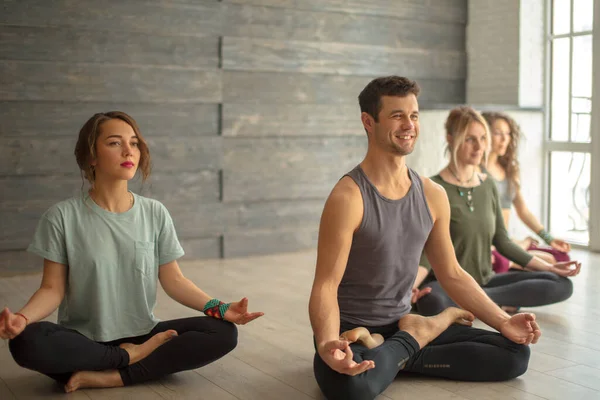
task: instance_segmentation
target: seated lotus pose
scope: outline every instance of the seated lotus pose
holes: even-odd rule
[[[533,314],[523,313],[510,316],[496,305],[457,261],[450,235],[450,208],[445,190],[427,178],[423,178],[406,165],[406,156],[412,152],[419,135],[418,85],[407,78],[393,76],[378,78],[370,82],[359,95],[362,122],[368,138],[368,149],[364,160],[340,179],[327,199],[321,218],[315,275],[309,303],[309,312],[315,342],[314,374],[323,393],[330,400],[373,399],[392,383],[399,372],[410,372],[456,380],[495,381],[511,379],[524,373],[528,366],[530,351],[528,345],[537,341],[541,333]],[[413,287],[419,268],[419,259],[424,248],[432,267],[444,288],[462,309],[450,307],[431,317],[410,314],[411,303],[433,295]],[[470,326],[475,316],[499,332],[476,329]]]
[[[533,238],[529,237],[523,240],[515,242],[531,254],[539,257],[552,264],[558,261],[569,261],[570,244],[561,239],[557,239],[547,232],[543,226],[528,208],[521,193],[520,167],[517,155],[519,142],[521,135],[520,128],[514,119],[504,113],[492,112],[484,112],[482,114],[489,126],[491,133],[491,150],[486,165],[481,168],[496,184],[505,224],[507,230],[512,204],[521,221],[541,238],[549,246],[542,246]],[[512,263],[493,248],[493,270],[498,273],[506,272],[511,268],[521,268],[523,267]]]
[[[43,373],[63,384],[68,393],[84,387],[116,387],[144,382],[180,371],[199,368],[224,356],[237,346],[237,324],[244,324],[260,317],[263,313],[248,313],[248,299],[226,304],[206,294],[182,274],[177,261],[184,253],[168,211],[160,202],[134,194],[128,190],[128,183],[139,170],[145,180],[149,174],[150,156],[148,147],[135,121],[125,113],[117,111],[93,115],[81,128],[75,150],[75,157],[80,169],[92,186],[88,192],[56,204],[43,214],[28,250],[44,258],[43,276],[40,287],[21,310],[15,313],[5,307],[0,316],[0,338],[9,339],[9,349],[17,365]],[[160,322],[153,314],[158,281],[169,296],[178,302],[208,315]],[[58,308],[58,323],[42,321]]]

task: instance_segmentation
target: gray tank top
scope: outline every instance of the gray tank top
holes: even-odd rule
[[[415,280],[422,251],[433,225],[431,214],[425,198],[422,181],[418,174],[409,168],[409,174],[412,184],[405,196],[397,200],[390,200],[381,195],[365,174],[361,167],[357,166],[346,175],[351,177],[359,187],[364,205],[363,219],[359,228],[354,234],[346,269],[338,289],[338,299],[341,321],[363,326],[380,326],[396,322],[411,309],[410,299],[412,286]]]
[[[503,180],[497,180],[484,168],[481,170],[488,175],[496,185],[498,192],[500,203],[502,209],[509,209],[512,207],[512,203],[516,194],[511,190],[509,182],[506,178]]]

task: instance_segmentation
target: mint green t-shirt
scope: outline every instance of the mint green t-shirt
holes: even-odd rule
[[[172,220],[166,208],[159,201],[135,195],[133,207],[124,213],[112,213],[99,206],[86,194],[57,203],[45,212],[40,221],[28,251],[52,261],[68,266],[68,278],[65,296],[58,310],[58,324],[77,331],[95,341],[103,342],[146,334],[160,321],[152,313],[155,306],[159,266],[180,258],[184,252],[178,240]]]

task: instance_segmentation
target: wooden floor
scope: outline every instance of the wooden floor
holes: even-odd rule
[[[0,342],[0,399],[159,399],[196,399],[219,400],[248,399],[267,400],[323,399],[312,374],[313,346],[307,310],[307,302],[313,275],[315,256],[313,251],[264,257],[182,263],[184,273],[210,294],[221,299],[235,300],[248,295],[252,311],[265,311],[264,317],[240,329],[239,345],[233,352],[215,363],[197,370],[177,374],[154,383],[125,388],[82,390],[66,396],[48,377],[18,367],[11,358],[6,342]],[[488,399],[600,399],[600,260],[600,255],[577,251],[575,255],[585,263],[581,275],[574,279],[575,292],[572,298],[561,304],[533,309],[543,330],[542,341],[533,346],[529,371],[518,379],[501,383],[472,383],[410,377],[398,378],[378,399],[418,399],[422,400],[471,399],[483,400]],[[39,286],[40,275],[8,278],[0,278],[0,306],[7,305],[16,311]],[[165,320],[198,314],[175,303],[160,292],[156,315]]]

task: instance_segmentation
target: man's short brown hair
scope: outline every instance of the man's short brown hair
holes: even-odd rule
[[[404,77],[396,76],[386,76],[377,78],[371,81],[362,91],[358,96],[361,112],[365,112],[372,116],[377,123],[378,121],[378,115],[382,107],[381,100],[382,96],[393,96],[404,97],[410,94],[414,94],[417,98],[420,92],[420,88],[417,82]]]

